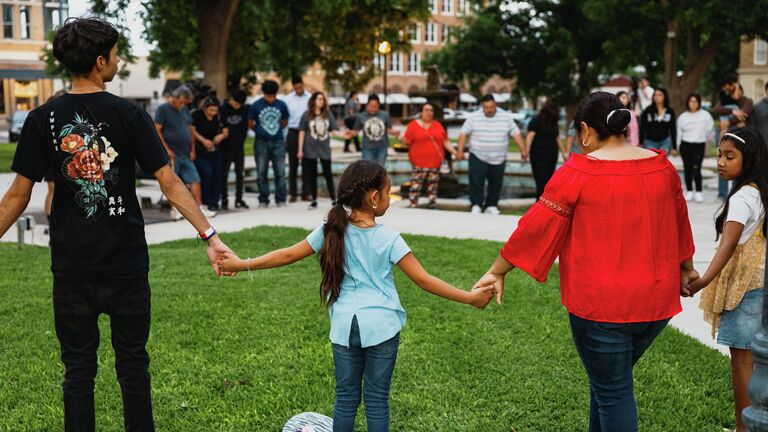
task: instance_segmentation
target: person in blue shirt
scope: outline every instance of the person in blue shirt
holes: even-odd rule
[[[266,80],[262,85],[263,97],[251,105],[248,114],[248,128],[254,130],[255,134],[254,152],[257,165],[257,171],[259,195],[259,207],[266,208],[269,204],[269,194],[268,169],[271,161],[275,183],[275,201],[278,207],[284,206],[287,198],[285,175],[285,160],[286,150],[283,131],[288,122],[289,114],[287,105],[282,101],[277,99],[278,83],[272,80]]]
[[[330,336],[335,366],[336,394],[333,417],[333,430],[337,432],[352,432],[363,390],[369,432],[389,431],[389,391],[399,344],[399,334],[406,321],[406,315],[394,285],[393,266],[397,265],[416,285],[433,294],[454,301],[484,308],[493,296],[492,287],[479,288],[472,291],[461,290],[428,273],[421,265],[398,232],[375,221],[388,210],[391,182],[384,167],[376,162],[361,160],[350,165],[340,177],[336,201],[323,224],[310,233],[306,239],[290,247],[271,252],[258,258],[243,260],[230,253],[218,260],[220,267],[226,271],[247,271],[272,268],[288,265],[317,253],[322,270],[321,303],[329,310],[331,325]]]

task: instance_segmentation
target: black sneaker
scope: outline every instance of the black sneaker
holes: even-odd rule
[[[241,200],[235,202],[235,208],[249,209],[250,208],[247,204],[247,203]]]
[[[229,202],[223,201],[221,204],[221,210],[223,211],[227,211],[229,210],[228,203]]]
[[[308,207],[309,210],[316,210],[318,207],[318,203],[316,201],[312,201],[312,202]]]
[[[210,211],[217,212],[221,209],[220,208],[218,205],[209,205],[208,208]]]

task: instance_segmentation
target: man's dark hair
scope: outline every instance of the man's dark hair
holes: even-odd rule
[[[293,85],[298,84],[303,84],[303,80],[301,76],[299,75],[297,75],[292,77],[292,83]]]
[[[375,101],[381,103],[379,96],[375,93],[371,93],[368,97],[368,99],[367,103],[373,101]]]
[[[96,18],[70,18],[56,33],[53,43],[53,56],[66,67],[73,76],[81,76],[89,74],[95,65],[99,56],[109,59],[110,50],[117,44],[119,34],[115,27],[107,21]]]
[[[739,78],[738,74],[734,73],[730,73],[726,75],[722,81],[721,85],[725,85],[737,83],[739,79]]]
[[[485,94],[481,99],[481,104],[485,102],[491,101],[495,103],[495,99],[493,95],[494,94],[489,93],[487,94]]]
[[[279,87],[278,83],[276,81],[270,80],[265,80],[262,84],[261,88],[264,95],[276,95],[278,91]]]
[[[236,102],[240,104],[244,104],[246,100],[246,94],[244,90],[240,89],[238,89],[232,93],[232,99]]]

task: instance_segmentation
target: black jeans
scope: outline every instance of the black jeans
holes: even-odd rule
[[[286,138],[286,150],[288,154],[289,162],[289,172],[288,181],[289,195],[292,197],[296,197],[298,193],[298,189],[297,185],[299,161],[298,156],[298,141],[299,133],[298,129],[289,129]],[[307,194],[305,181],[302,173],[302,195]]]
[[[349,152],[349,146],[352,141],[355,147],[355,152],[359,152],[361,147],[360,146],[359,137],[355,136],[351,139],[345,139],[344,144],[344,152]],[[346,128],[350,130],[353,129],[356,119],[355,117],[349,117],[344,119],[344,123]]]
[[[558,154],[558,150],[557,143],[537,143],[532,146],[530,153],[530,158],[532,170],[536,186],[536,200],[543,194],[546,185],[553,175],[557,166]]]
[[[680,151],[684,165],[684,174],[687,191],[692,191],[694,183],[695,182],[696,191],[701,192],[702,190],[702,175],[701,171],[705,150],[705,143],[691,143],[683,141],[681,142]]]
[[[577,351],[588,375],[590,390],[590,432],[638,432],[638,419],[633,386],[633,367],[668,323],[669,319],[649,322],[627,323],[611,323],[586,320],[570,314],[570,327]]]
[[[221,200],[222,204],[228,203],[228,181],[231,165],[234,163],[236,181],[235,202],[239,202],[243,200],[244,181],[244,148],[242,143],[231,148],[223,149],[223,162],[222,177]]]
[[[506,162],[496,165],[492,165],[485,162],[470,153],[469,162],[470,201],[473,206],[477,205],[484,208],[497,206],[502,188],[503,184]],[[486,180],[488,184],[487,196],[485,192],[485,186]]]
[[[122,394],[125,431],[131,432],[154,432],[150,387],[149,356],[145,348],[150,329],[150,289],[148,279],[145,275],[139,278],[122,280],[72,281],[54,277],[53,296],[55,327],[61,350],[61,358],[65,368],[65,376],[63,384],[65,421],[65,432],[91,432],[95,430],[94,398],[94,381],[97,371],[97,350],[100,340],[98,324],[99,314],[104,313],[110,316],[112,344],[116,357],[115,367]]]
[[[317,182],[318,176],[317,159],[304,158],[302,161],[302,176],[308,187],[303,191],[309,194],[313,202],[316,201],[318,194],[317,190],[318,188]],[[336,199],[333,175],[331,169],[331,159],[320,159],[320,160],[327,188],[332,201]]]

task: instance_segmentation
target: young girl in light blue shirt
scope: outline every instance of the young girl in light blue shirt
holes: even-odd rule
[[[219,263],[223,271],[247,271],[285,266],[317,253],[322,271],[320,294],[322,304],[328,308],[331,322],[330,338],[332,343],[336,380],[336,401],[334,407],[334,432],[352,432],[362,392],[369,432],[389,431],[389,391],[399,343],[399,334],[407,319],[394,284],[393,266],[397,265],[415,284],[434,295],[483,309],[493,296],[492,287],[477,289],[470,292],[459,289],[429,274],[421,265],[398,232],[376,222],[375,218],[384,215],[389,206],[390,179],[382,166],[372,161],[358,161],[349,166],[342,175],[337,192],[337,199],[324,224],[315,229],[306,239],[290,247],[274,251],[254,259],[242,260],[233,255],[225,255]]]

